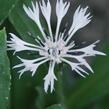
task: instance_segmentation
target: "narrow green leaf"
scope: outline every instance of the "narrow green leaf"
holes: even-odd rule
[[[66,109],[60,104],[57,104],[53,105],[47,108],[48,109]]]
[[[1,24],[7,16],[8,16],[12,9],[15,5],[17,1],[18,0],[0,0],[0,26]]]
[[[104,52],[107,53],[107,56],[105,56],[101,57],[101,56],[97,58],[96,59],[93,63],[92,68],[93,68],[95,73],[91,75],[85,79],[80,80],[76,85],[72,91],[72,93],[68,99],[67,100],[67,101],[69,108],[79,109],[88,105],[89,104],[94,102],[107,95],[108,93],[109,95],[109,87],[108,89],[109,85],[109,51],[108,53],[109,44],[107,45],[106,46]]]
[[[6,33],[4,29],[0,31],[0,109],[8,109],[9,107],[9,103],[10,89],[10,76],[11,78],[10,72],[9,63],[6,50],[7,49],[6,42]]]

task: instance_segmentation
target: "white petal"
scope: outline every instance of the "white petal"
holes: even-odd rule
[[[50,62],[48,73],[44,78],[44,89],[47,94],[47,92],[50,85],[51,94],[53,92],[54,88],[54,80],[57,80],[56,75],[55,77],[54,70],[55,62]]]
[[[79,65],[81,65],[81,63],[74,63],[67,60],[63,58],[61,60],[64,62],[70,65],[72,69],[72,72],[73,70],[76,71],[76,73],[78,73],[80,75],[85,78],[85,76],[81,73],[82,72],[88,75],[88,73],[82,69]],[[80,72],[80,71],[82,71]]]
[[[57,23],[56,32],[55,36],[55,40],[59,39],[58,38],[60,25],[63,18],[66,14],[69,8],[70,4],[69,2],[63,2],[63,0],[57,0],[56,7]]]
[[[39,51],[40,51],[41,47],[37,46],[33,44],[28,43],[22,40],[12,33],[10,33],[11,37],[11,41],[7,41],[7,46],[9,47],[8,50],[15,50],[15,52],[18,52],[26,50]]]
[[[90,22],[92,17],[91,18],[90,13],[88,13],[86,14],[88,7],[84,8],[80,8],[80,5],[75,12],[74,14],[73,21],[72,25],[68,33],[69,35],[67,40],[66,41],[67,44],[68,42],[75,33],[76,31],[84,27]]]
[[[44,16],[46,21],[47,21],[49,32],[52,39],[53,41],[53,36],[51,26],[50,20],[51,16],[51,7],[50,2],[51,1],[47,0],[47,6],[44,0],[42,0],[42,3],[40,3],[40,7],[43,15]]]
[[[50,21],[51,13],[51,6],[49,0],[47,2],[47,6],[44,0],[42,2],[42,6],[40,2],[40,5],[42,13],[48,23]]]
[[[76,55],[71,55],[68,54],[63,56],[64,57],[77,59],[80,63],[80,65],[82,65],[89,69],[93,74],[93,71],[89,64],[88,64],[86,60],[85,60],[83,55],[79,55],[75,56]]]
[[[48,61],[49,60],[45,58],[47,57],[42,57],[37,59],[31,60],[21,59],[23,58],[17,57],[21,60],[22,64],[19,64],[13,67],[14,68],[25,67],[21,70],[17,72],[20,73],[20,78],[22,74],[27,71],[31,71],[32,73],[32,75],[33,77],[38,67],[44,63]]]
[[[63,2],[63,0],[57,0],[56,7],[56,13],[58,20],[62,20],[62,19],[66,14],[69,8],[70,4],[69,2]]]
[[[39,7],[37,2],[34,4],[32,1],[32,10],[31,8],[24,5],[23,4],[23,8],[27,15],[36,23],[40,30],[42,34],[44,39],[47,40],[46,35],[43,30],[42,26],[40,22],[39,15]]]
[[[89,73],[80,67],[78,67],[78,70],[88,75],[89,75]]]
[[[67,51],[70,52],[83,52],[83,57],[93,56],[98,55],[104,55],[105,57],[106,54],[102,52],[94,50],[94,49],[96,46],[96,45],[99,41],[100,40],[97,41],[86,47],[78,49],[72,50]]]
[[[76,73],[77,73],[84,78],[86,78],[79,70],[75,69]]]
[[[34,4],[32,1],[32,10],[30,7],[26,7],[24,4],[23,7],[27,15],[34,21],[38,24],[39,22],[39,7],[37,1],[35,5]]]
[[[63,57],[72,58],[77,59],[81,64],[82,65],[89,69],[93,74],[93,70],[92,69],[85,59],[85,57],[89,57],[99,55],[104,55],[104,56],[107,54],[94,50],[94,47],[96,47],[96,44],[100,41],[96,41],[96,42],[86,47],[80,49],[68,50],[68,54],[69,52],[70,54],[63,55]],[[79,52],[83,53],[79,55],[71,55],[71,53],[76,53],[74,52],[78,53],[76,52],[81,53]],[[85,72],[84,71],[84,73],[85,73]]]

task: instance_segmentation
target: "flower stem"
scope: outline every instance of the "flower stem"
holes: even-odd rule
[[[57,96],[57,97],[60,103],[64,108],[64,109],[68,109],[66,107],[65,98],[63,88],[62,74],[62,65],[60,66],[59,67],[57,75],[58,80],[57,85],[57,90],[56,88],[57,92],[56,90]]]

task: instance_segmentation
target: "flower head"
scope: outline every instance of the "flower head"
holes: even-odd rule
[[[88,7],[84,8],[82,8],[79,6],[74,13],[73,22],[66,36],[65,32],[58,32],[60,31],[61,23],[69,8],[70,4],[70,2],[63,2],[63,0],[57,0],[56,7],[57,25],[55,34],[52,33],[51,22],[50,24],[51,16],[51,8],[50,1],[48,0],[46,4],[44,0],[43,1],[38,3],[36,1],[35,5],[32,1],[32,8],[23,5],[24,10],[30,19],[32,19],[37,25],[42,34],[43,37],[41,39],[38,35],[37,37],[38,38],[34,40],[38,43],[35,45],[36,44],[31,44],[22,40],[15,35],[11,33],[11,41],[7,41],[8,45],[8,50],[14,50],[14,53],[24,51],[33,51],[37,53],[39,53],[39,57],[36,59],[31,60],[25,59],[18,57],[22,63],[14,66],[14,68],[20,68],[25,67],[19,71],[17,72],[20,73],[20,77],[24,72],[28,71],[32,72],[32,77],[35,74],[39,66],[47,62],[49,62],[49,66],[48,73],[44,78],[44,88],[45,92],[47,92],[50,85],[50,87],[51,93],[54,89],[54,81],[57,80],[57,79],[54,73],[54,69],[56,64],[65,63],[69,65],[70,65],[71,69],[80,75],[85,78],[85,77],[90,74],[86,71],[85,72],[84,68],[80,66],[82,66],[86,67],[88,69],[92,72],[93,72],[92,68],[90,66],[87,62],[85,58],[87,57],[99,55],[105,55],[105,54],[96,50],[95,51],[96,44],[100,41],[97,41],[85,47],[77,49],[73,48],[75,47],[75,42],[73,41],[71,41],[72,36],[80,29],[86,26],[91,20],[90,12],[88,13],[87,11]],[[47,23],[49,32],[47,36],[43,29],[43,28],[40,21],[40,17],[39,15],[41,9],[42,14],[44,17]],[[76,58],[77,62],[69,61]]]

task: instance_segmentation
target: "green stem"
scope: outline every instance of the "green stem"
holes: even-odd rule
[[[67,109],[66,106],[64,93],[63,88],[62,74],[62,66],[59,66],[58,72],[57,75],[58,80],[57,83],[57,90],[56,88],[57,92],[57,97],[59,101],[60,103],[61,101],[61,103],[65,109]]]

